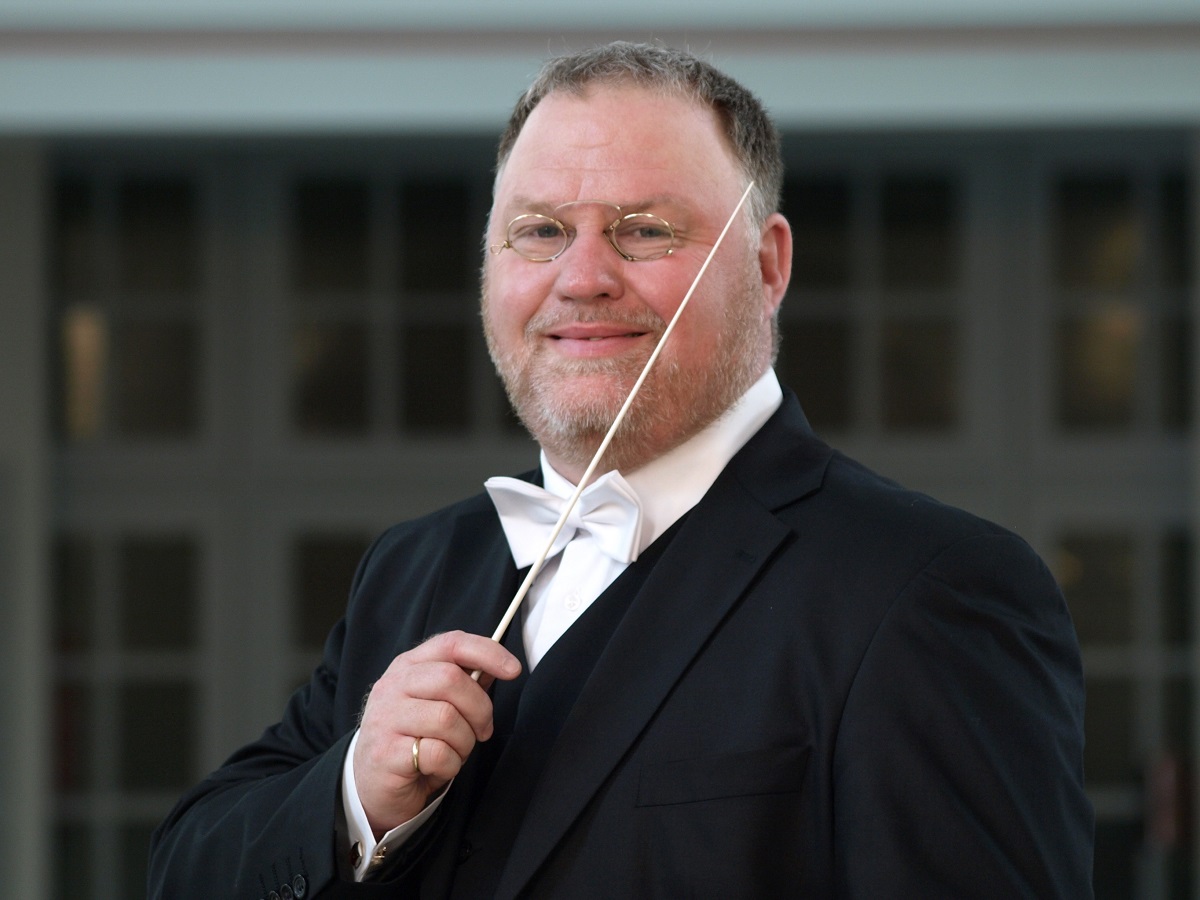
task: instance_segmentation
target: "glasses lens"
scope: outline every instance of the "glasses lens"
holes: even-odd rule
[[[673,245],[674,234],[671,225],[659,217],[649,214],[639,213],[623,217],[614,225],[612,235],[614,243],[625,256],[635,260],[649,260],[659,258],[669,253]]]
[[[530,260],[539,261],[553,259],[563,251],[567,242],[567,234],[561,223],[550,217],[537,214],[526,214],[516,218],[510,223],[507,236],[509,244],[518,254]]]

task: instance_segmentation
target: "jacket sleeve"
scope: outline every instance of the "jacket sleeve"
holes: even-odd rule
[[[182,797],[152,837],[148,898],[226,897],[232,900],[259,900],[286,885],[294,895],[297,884],[305,896],[336,877],[335,834],[342,765],[350,736],[333,734],[331,708],[334,692],[334,671],[326,660],[314,673],[311,682],[294,694],[281,721],[267,730],[259,740],[239,750],[223,766]]]
[[[272,895],[306,897],[371,897],[375,888],[353,882],[341,797],[343,764],[366,690],[389,660],[390,647],[368,628],[357,628],[356,633],[370,633],[367,643],[352,644],[348,636],[361,596],[371,592],[362,583],[383,538],[366,554],[354,582],[347,616],[330,632],[321,661],[308,683],[293,694],[280,721],[266,730],[259,739],[236,752],[221,767],[184,795],[156,830],[151,841],[147,897],[183,900],[218,897],[229,900],[259,900]],[[413,839],[413,853],[427,842]]]
[[[941,552],[895,599],[866,650],[843,711],[834,757],[835,874],[840,898],[967,896],[978,898],[1091,898],[1093,816],[1084,792],[1082,766],[1084,689],[1077,640],[1062,596],[1044,565],[1021,540],[1003,532],[964,538]]]

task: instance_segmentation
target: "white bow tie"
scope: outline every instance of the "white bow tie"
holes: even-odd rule
[[[547,554],[549,558],[562,551],[579,530],[593,535],[603,553],[620,562],[629,563],[637,559],[640,545],[642,513],[639,501],[631,486],[615,471],[610,471],[585,489]],[[489,478],[484,484],[497,510],[517,567],[522,568],[532,565],[544,548],[568,501],[542,488],[518,479],[503,476]]]

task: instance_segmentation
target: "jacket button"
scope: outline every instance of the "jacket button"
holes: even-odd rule
[[[361,842],[356,841],[352,845],[350,853],[350,861],[353,868],[357,869],[361,863],[363,858],[363,847]]]
[[[302,874],[295,874],[292,880],[291,886],[294,896],[298,900],[302,900],[305,896],[307,892],[307,884],[306,880]]]
[[[283,900],[277,892],[272,890],[267,894],[267,900]]]
[[[461,864],[466,862],[469,857],[473,854],[476,848],[468,841],[464,841],[460,847],[458,854],[458,863]]]
[[[294,894],[290,885],[285,883],[279,888],[280,900],[294,900]]]

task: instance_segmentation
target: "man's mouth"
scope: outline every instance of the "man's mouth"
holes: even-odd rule
[[[630,324],[580,322],[561,325],[543,332],[545,338],[549,340],[559,353],[583,358],[619,354],[641,345],[643,341],[651,332],[638,327],[630,328]]]
[[[645,335],[649,331],[639,328],[631,328],[626,325],[621,325],[598,323],[576,323],[551,329],[546,332],[548,337],[558,340],[570,340],[588,342],[597,342],[617,338],[636,338]]]

